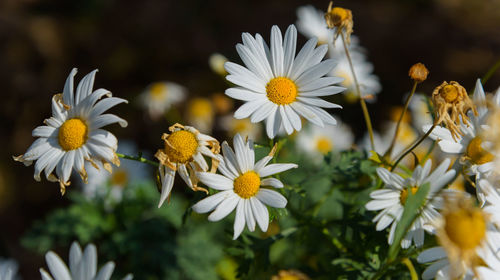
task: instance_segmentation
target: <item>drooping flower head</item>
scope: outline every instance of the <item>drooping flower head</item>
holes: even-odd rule
[[[203,156],[209,156],[212,160],[211,172],[215,172],[217,168],[218,160],[217,156],[220,151],[219,142],[212,137],[201,133],[193,127],[175,124],[169,128],[170,134],[165,133],[161,136],[164,143],[164,148],[158,150],[155,156],[160,162],[159,170],[161,185],[161,195],[158,207],[160,207],[170,194],[173,186],[176,171],[179,171],[180,176],[193,191],[204,191],[208,193],[206,189],[197,186],[198,179],[195,176],[195,172],[205,171],[209,171],[209,165]]]
[[[339,7],[333,7],[333,1],[331,1],[329,5],[328,9],[324,16],[326,21],[327,25],[330,29],[334,29],[335,34],[334,41],[341,33],[345,33],[346,43],[349,44],[350,42],[350,36],[353,31],[353,18],[351,10]]]
[[[52,99],[52,117],[43,121],[47,126],[40,126],[34,129],[32,135],[38,138],[29,148],[26,154],[13,158],[27,165],[31,165],[36,160],[34,178],[39,181],[41,172],[44,171],[48,181],[59,181],[61,193],[65,194],[65,188],[70,185],[69,178],[73,169],[79,173],[83,180],[87,181],[87,173],[84,167],[84,162],[88,161],[92,163],[100,162],[107,171],[112,172],[111,163],[118,166],[120,162],[115,153],[117,146],[117,139],[113,134],[101,128],[109,124],[118,123],[123,127],[127,126],[127,122],[113,114],[102,114],[107,110],[118,104],[128,102],[124,99],[112,97],[110,91],[103,89],[92,90],[97,70],[92,71],[81,80],[75,92],[73,86],[73,79],[77,72],[75,67],[67,78],[62,94],[56,94]],[[109,97],[98,101],[103,97]]]
[[[229,215],[236,207],[236,216],[234,224],[234,240],[240,235],[246,225],[250,231],[254,231],[256,222],[263,232],[267,231],[269,223],[269,213],[265,205],[277,208],[284,208],[288,200],[278,192],[265,187],[283,188],[283,183],[275,178],[267,177],[297,167],[297,164],[268,164],[274,155],[275,149],[271,151],[269,155],[256,162],[253,142],[249,140],[244,141],[238,133],[233,140],[234,152],[225,141],[222,145],[223,157],[220,162],[218,168],[222,175],[204,172],[200,172],[196,175],[202,183],[219,192],[204,199],[194,205],[193,210],[199,213],[205,213],[213,211],[208,217],[209,221],[218,221]]]
[[[332,85],[338,83],[343,79],[336,77],[323,77],[335,67],[335,63],[331,58],[321,62],[328,48],[325,44],[317,47],[317,39],[310,39],[296,56],[296,48],[297,30],[292,24],[287,30],[283,39],[280,29],[276,26],[272,27],[270,48],[259,33],[254,37],[247,33],[242,34],[243,44],[238,44],[236,48],[246,67],[230,62],[225,63],[225,67],[229,74],[226,79],[239,87],[226,89],[226,95],[245,102],[234,114],[235,118],[240,119],[249,117],[254,123],[266,120],[266,130],[269,137],[274,138],[282,126],[288,134],[292,134],[294,130],[300,131],[302,127],[301,116],[322,128],[325,124],[336,125],[336,120],[322,108],[341,108],[341,106],[323,100],[318,97],[331,95],[341,92],[344,88]]]

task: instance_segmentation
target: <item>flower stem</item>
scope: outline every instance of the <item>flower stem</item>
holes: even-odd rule
[[[393,171],[397,166],[400,161],[421,143],[426,139],[437,125],[437,124],[438,123],[434,122],[431,128],[416,142],[400,156],[392,166],[390,171]]]
[[[369,133],[371,148],[373,150],[375,150],[374,139],[372,125],[370,117],[366,103],[363,97],[361,96],[361,92],[358,80],[357,79],[348,48],[346,42],[345,38],[344,31],[341,31],[341,36],[345,52],[352,74],[355,85],[356,90],[359,98],[363,113],[367,128]]]
[[[410,259],[405,257],[406,258],[403,258],[401,262],[406,265],[409,271],[411,276],[411,280],[418,280],[418,275]]]
[[[385,153],[384,156],[390,155],[393,149],[399,132],[400,126],[408,107],[411,100],[416,90],[417,84],[419,84],[415,81],[414,83],[411,91],[405,102],[405,104],[398,121],[396,127],[394,136],[388,149]]]
[[[142,157],[142,155],[135,156],[131,156],[118,153],[116,153],[117,156],[125,159],[132,160],[144,163],[149,164],[153,166],[158,167],[159,165],[159,163],[152,161]]]

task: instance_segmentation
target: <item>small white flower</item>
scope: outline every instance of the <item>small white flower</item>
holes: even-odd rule
[[[317,9],[311,5],[302,6],[297,9],[297,23],[296,23],[298,31],[308,38],[317,38],[319,44],[327,44],[333,42],[333,37],[334,33],[329,29],[328,29],[324,15],[326,13]]]
[[[101,164],[97,163],[99,169],[97,169],[87,162],[85,166],[89,176],[87,184],[81,183],[84,195],[89,198],[102,197],[110,198],[114,202],[120,202],[122,199],[124,191],[128,184],[144,180],[147,176],[148,170],[142,163],[130,160],[124,160],[119,167],[116,167],[112,174],[103,169]],[[136,145],[131,140],[124,140],[119,142],[117,152],[127,155],[137,155],[137,150]]]
[[[183,101],[184,101],[187,95],[187,89],[180,85],[176,83],[172,82],[157,82],[148,86],[145,90],[139,97],[141,104],[148,112],[149,116],[153,119],[157,119],[163,115],[169,110],[172,105],[178,104]]]
[[[255,163],[255,153],[252,141],[244,141],[238,133],[233,140],[234,152],[225,141],[222,145],[223,157],[220,162],[218,169],[223,175],[203,172],[198,172],[197,176],[201,182],[213,189],[221,191],[204,199],[194,205],[193,210],[199,213],[205,213],[213,211],[208,217],[208,221],[218,221],[229,215],[236,207],[236,216],[234,224],[234,240],[240,235],[246,225],[250,231],[254,231],[256,222],[263,232],[267,231],[269,222],[269,213],[265,205],[277,208],[284,208],[288,202],[284,196],[277,192],[261,186],[270,186],[276,188],[283,188],[283,183],[276,178],[264,178],[296,167],[296,164],[268,164],[273,156],[274,150],[267,156]]]
[[[178,171],[181,177],[192,190],[197,191],[204,191],[208,193],[206,189],[197,186],[197,180],[195,176],[195,172],[200,171],[208,171],[209,167],[207,162],[203,156],[209,156],[212,160],[212,172],[215,172],[215,168],[218,163],[218,159],[217,155],[220,150],[219,142],[212,137],[201,133],[193,127],[176,124],[169,128],[170,134],[164,133],[161,138],[165,143],[164,149],[159,149],[154,156],[160,161],[159,172],[161,184],[161,195],[158,207],[160,207],[169,196],[173,187],[176,171]]]
[[[211,101],[207,98],[197,97],[199,98],[192,98],[188,103],[186,110],[186,119],[188,124],[195,127],[203,133],[211,133],[214,119],[215,117],[215,111]]]
[[[424,230],[432,232],[434,227],[430,224],[440,215],[435,209],[439,207],[441,200],[437,193],[448,183],[452,180],[455,175],[455,170],[448,170],[451,160],[447,159],[440,164],[431,174],[432,160],[427,160],[424,166],[417,166],[413,172],[412,177],[404,179],[399,175],[384,168],[377,168],[377,174],[385,184],[384,188],[380,190],[376,190],[370,193],[371,201],[366,204],[366,209],[373,211],[383,210],[372,220],[377,223],[376,228],[377,232],[383,230],[392,224],[387,243],[392,244],[396,227],[403,213],[405,203],[410,191],[415,194],[422,185],[429,183],[430,189],[427,195],[427,201],[420,216],[415,220],[407,234],[402,240],[401,245],[404,248],[408,248],[412,242],[418,247],[422,246],[424,242]]]
[[[209,65],[212,70],[213,71],[218,74],[222,76],[225,76],[227,73],[225,69],[224,68],[224,63],[228,61],[228,59],[226,57],[219,53],[213,53],[209,58]]]
[[[0,280],[14,280],[19,278],[17,274],[18,272],[18,263],[14,260],[10,259],[6,259],[0,258]]]
[[[51,250],[45,256],[46,261],[50,272],[50,274],[42,268],[40,270],[41,276],[43,280],[107,280],[111,278],[115,265],[112,261],[107,262],[98,272],[97,269],[97,250],[94,244],[88,244],[83,252],[80,246],[77,242],[74,241],[70,249],[69,260],[69,268],[59,256]],[[129,280],[133,279],[132,275],[130,274],[123,278],[125,280]]]
[[[427,99],[424,95],[419,93],[415,93],[415,94],[411,100],[409,106],[411,113],[413,126],[414,125],[417,129],[426,125],[432,124],[433,121],[429,106]]]
[[[320,128],[316,126],[310,126],[304,131],[298,134],[296,142],[297,148],[308,154],[311,158],[316,159],[320,162],[323,158],[323,156],[333,151],[340,151],[348,149],[352,146],[354,140],[354,136],[349,126],[339,121],[336,126],[325,126],[325,128]]]
[[[100,128],[110,124],[118,123],[123,127],[127,126],[127,122],[113,114],[102,114],[107,110],[116,105],[127,101],[120,98],[111,97],[111,92],[103,89],[92,90],[97,69],[93,71],[84,77],[74,93],[73,80],[77,71],[75,67],[68,77],[64,87],[63,94],[56,94],[52,100],[52,117],[45,120],[46,126],[40,126],[34,129],[32,135],[39,138],[31,145],[25,154],[14,159],[22,162],[26,165],[30,165],[36,160],[34,178],[39,181],[41,172],[45,171],[46,178],[51,181],[59,181],[62,194],[70,183],[69,180],[72,169],[78,172],[84,181],[88,180],[84,165],[84,161],[97,162],[103,162],[104,168],[111,172],[111,163],[119,166],[120,162],[115,153],[117,146],[117,139],[113,134]],[[109,97],[99,101],[104,95]],[[56,175],[52,174],[55,169]]]
[[[259,123],[253,123],[248,119],[235,119],[232,115],[228,115],[220,118],[220,126],[223,130],[227,131],[230,137],[232,137],[237,134],[239,134],[246,138],[247,137],[256,140],[260,139],[262,127]]]
[[[226,79],[238,86],[225,91],[226,95],[246,102],[234,114],[235,118],[240,119],[249,117],[254,123],[266,120],[266,130],[269,137],[274,138],[282,125],[288,134],[292,134],[294,130],[300,131],[302,127],[301,116],[316,125],[322,127],[326,124],[336,125],[336,120],[322,108],[341,108],[341,106],[323,100],[319,97],[332,95],[343,91],[344,88],[332,85],[338,83],[343,79],[336,77],[323,77],[335,67],[335,62],[330,59],[321,62],[327,51],[328,47],[324,44],[316,48],[317,39],[310,39],[296,56],[297,30],[292,24],[287,30],[283,39],[280,29],[276,26],[272,26],[270,47],[266,44],[259,33],[254,37],[247,33],[242,34],[243,44],[237,44],[236,48],[246,67],[230,62],[225,63],[225,67],[229,74]]]

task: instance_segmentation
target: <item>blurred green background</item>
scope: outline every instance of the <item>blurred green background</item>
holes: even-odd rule
[[[220,52],[231,60],[239,62],[234,45],[240,41],[241,32],[260,33],[267,39],[274,23],[283,29],[296,21],[296,8],[309,3],[325,11],[329,1],[304,1],[290,0],[268,1],[149,1],[77,0],[73,1],[1,0],[0,5],[0,82],[2,89],[0,107],[0,145],[0,254],[20,261],[20,270],[25,280],[38,278],[38,268],[45,266],[43,257],[20,246],[19,239],[35,220],[42,219],[49,210],[70,204],[67,197],[61,197],[58,186],[45,180],[39,183],[33,180],[33,167],[26,167],[12,160],[12,155],[23,154],[32,142],[31,131],[50,115],[50,101],[53,94],[61,92],[66,78],[72,67],[79,68],[78,80],[94,68],[99,68],[95,88],[103,87],[112,91],[114,95],[131,101],[130,105],[121,105],[111,111],[130,122],[125,130],[116,126],[108,127],[117,137],[135,140],[140,150],[153,152],[162,145],[159,136],[171,125],[164,122],[151,122],[137,105],[136,96],[151,82],[165,80],[177,82],[187,87],[191,95],[207,96],[226,89],[225,82],[210,70],[207,61],[211,53]],[[383,87],[377,102],[368,106],[376,125],[388,117],[386,113],[389,107],[399,104],[411,85],[407,75],[408,67],[417,62],[423,62],[431,72],[428,80],[420,86],[420,91],[430,94],[433,88],[444,80],[457,80],[466,88],[473,88],[476,79],[484,75],[500,58],[500,0],[393,0],[359,1],[335,1],[335,5],[352,9],[354,17],[354,31],[365,48]],[[351,125],[359,138],[364,132],[363,121],[358,104],[351,104],[337,114]],[[494,91],[500,84],[500,73],[496,73],[485,86],[486,91]],[[299,36],[299,45],[306,41],[303,36]],[[66,259],[67,251],[61,250],[61,256]]]

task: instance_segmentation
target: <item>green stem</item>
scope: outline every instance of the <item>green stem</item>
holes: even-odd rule
[[[484,85],[491,77],[500,67],[500,60],[498,60],[488,71],[481,80],[481,84],[482,83],[484,87]]]
[[[418,275],[410,259],[405,257],[406,258],[403,258],[401,262],[406,265],[409,271],[411,276],[411,280],[418,280]]]
[[[385,152],[384,157],[390,155],[392,151],[394,146],[399,132],[400,126],[406,112],[410,102],[416,90],[417,84],[419,84],[415,81],[413,85],[412,89],[408,97],[407,98],[402,112],[397,123],[395,133],[390,145],[387,151]]]
[[[341,35],[343,45],[345,52],[353,77],[354,82],[358,97],[360,98],[360,102],[362,109],[365,121],[369,134],[371,146],[371,149],[375,151],[374,139],[372,125],[370,117],[366,103],[364,99],[361,95],[361,91],[360,88],[355,72],[349,51],[346,42],[344,33],[342,30]]]
[[[430,129],[415,143],[400,156],[392,166],[390,171],[393,171],[397,166],[400,161],[414,149],[428,137],[432,131],[437,125],[437,124],[435,121],[434,123]]]
[[[159,163],[146,159],[139,155],[140,156],[131,156],[118,153],[116,153],[117,156],[125,159],[132,160],[144,163],[149,164],[153,166],[158,167],[159,165]]]

